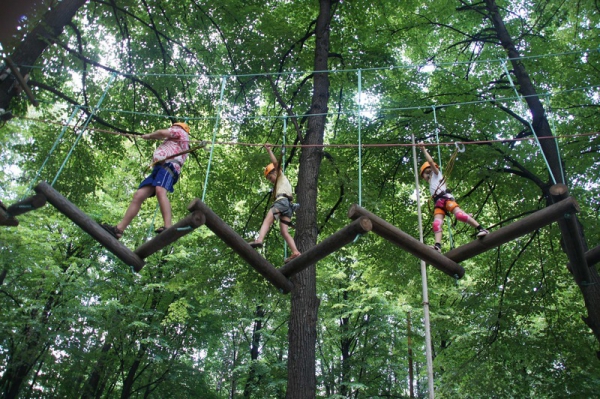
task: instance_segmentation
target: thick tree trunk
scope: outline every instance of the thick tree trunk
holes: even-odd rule
[[[511,36],[504,23],[495,0],[485,0],[486,7],[500,43],[507,52],[512,64],[519,88],[519,92],[524,96],[532,116],[532,123],[535,135],[540,138],[540,145],[543,153],[548,162],[552,173],[557,183],[567,183],[563,178],[560,158],[555,140],[543,138],[553,136],[544,108],[537,94],[534,86],[523,64],[520,59],[520,55],[515,46]],[[575,280],[581,290],[588,313],[584,320],[594,333],[596,338],[600,343],[600,283],[600,277],[595,267],[589,268],[590,281],[584,282]],[[579,229],[584,242],[584,251],[587,251],[583,229]],[[587,264],[571,266],[575,267],[587,268]],[[600,350],[596,354],[600,359]]]
[[[497,6],[495,0],[485,0],[486,5],[490,18],[502,47],[506,50],[513,68],[517,81],[520,94],[524,96],[532,115],[532,125],[534,129],[534,134],[540,138],[540,146],[549,164],[557,183],[565,183],[562,178],[560,158],[557,149],[557,145],[555,140],[544,138],[553,136],[544,108],[539,98],[529,75],[520,59],[521,56],[515,46],[511,36],[506,27],[500,14]]]
[[[316,366],[315,361],[316,329],[319,301],[316,295],[316,265],[311,265],[293,277],[294,288],[291,294],[291,310],[289,326],[288,373],[288,383],[286,395],[288,399],[300,398],[303,399],[316,397]],[[295,238],[299,251],[306,251],[317,243],[317,199],[319,170],[322,158],[322,147],[304,147],[300,157],[300,165],[298,179],[298,198],[302,206],[298,213],[297,233]],[[309,113],[319,115],[308,118],[308,127],[304,144],[321,145],[323,141],[329,95],[329,77],[327,73],[315,73],[312,103]],[[319,71],[328,70],[329,36],[329,22],[331,18],[331,0],[319,0],[320,9],[316,25],[316,40],[314,70]]]
[[[53,40],[61,34],[65,25],[69,23],[80,8],[85,4],[87,0],[64,0],[57,3],[56,6],[46,13],[41,21],[15,49],[11,57],[15,64],[20,65],[27,65],[20,68],[20,72],[23,76],[31,70],[30,66],[34,65],[38,58]],[[16,92],[10,89],[14,82],[13,78],[8,78],[0,82],[0,108],[7,109],[11,99],[15,96]]]
[[[20,20],[23,15],[31,15],[39,5],[37,0],[21,0],[17,1],[11,2],[10,6],[2,7],[2,12],[0,12],[0,41],[5,49],[9,48],[14,40],[18,40],[14,37],[18,32],[17,27],[21,24]]]

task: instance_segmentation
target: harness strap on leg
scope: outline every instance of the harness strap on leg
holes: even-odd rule
[[[291,220],[289,221],[285,221],[287,220],[280,219],[279,221],[284,224],[287,225],[292,228],[295,228],[295,226]]]

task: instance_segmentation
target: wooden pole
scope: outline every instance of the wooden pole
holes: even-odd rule
[[[17,216],[36,209],[43,207],[46,203],[46,197],[41,194],[36,194],[19,202],[13,204],[8,207],[7,212],[12,216]]]
[[[557,221],[561,231],[562,239],[562,246],[568,257],[571,269],[575,279],[579,283],[591,283],[585,252],[585,247],[580,230],[580,227],[576,213],[579,209],[575,211],[567,211],[562,213]],[[559,183],[550,187],[549,191],[553,200],[559,203],[565,201],[569,198],[568,189],[566,185]]]
[[[458,264],[454,261],[449,259],[440,253],[387,222],[379,217],[355,204],[349,208],[348,216],[352,219],[356,219],[362,216],[368,217],[373,222],[373,232],[379,235],[387,240],[449,275],[456,278],[462,278],[466,271]]]
[[[172,226],[137,248],[134,252],[137,255],[141,258],[144,259],[170,244],[204,224],[206,219],[203,213],[199,211],[194,211]]]
[[[294,285],[276,268],[259,254],[251,246],[220,218],[205,204],[199,199],[194,199],[188,206],[188,210],[202,212],[206,218],[206,226],[212,231],[250,265],[254,268],[270,282],[284,293],[290,292]]]
[[[35,97],[33,93],[27,84],[24,78],[21,74],[18,67],[14,63],[10,57],[6,57],[5,60],[11,71],[15,77],[19,85],[25,92],[27,96],[30,101],[34,106],[34,107],[38,107],[39,104]]]
[[[0,225],[3,226],[18,226],[19,223],[17,219],[13,217],[7,212],[7,208],[0,202]]]
[[[332,235],[328,237],[318,244],[283,266],[279,270],[284,276],[289,277],[303,270],[307,267],[316,263],[330,254],[338,250],[344,246],[354,241],[357,235],[366,233],[372,230],[373,226],[372,222],[366,217],[360,217],[353,222]]]
[[[122,244],[105,230],[97,223],[69,201],[46,182],[41,182],[34,188],[36,192],[44,195],[49,203],[66,216],[125,263],[133,267],[137,273],[144,267],[144,261],[138,256]]]
[[[572,213],[580,211],[578,205],[574,199],[570,197],[569,198],[549,206],[493,232],[482,238],[478,239],[447,252],[445,256],[457,262],[461,262],[536,230],[562,218],[567,213]]]

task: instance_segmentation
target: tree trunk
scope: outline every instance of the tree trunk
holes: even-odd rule
[[[413,361],[412,338],[411,315],[410,312],[407,312],[407,335],[408,357],[409,387],[409,398],[415,398],[414,387],[414,368]]]
[[[540,146],[544,155],[548,162],[551,171],[557,183],[568,184],[563,179],[561,163],[555,140],[542,138],[553,136],[544,108],[537,94],[534,86],[524,66],[519,58],[521,56],[517,50],[500,14],[495,0],[485,0],[486,7],[500,43],[507,52],[512,64],[519,88],[520,94],[524,96],[532,116],[533,133],[540,138]],[[592,330],[598,342],[600,342],[600,276],[595,267],[589,267],[590,281],[583,282],[575,280],[581,290],[588,314],[588,316],[583,318],[586,323]],[[582,227],[580,233],[584,242],[584,250],[588,250]],[[587,267],[587,265],[572,265],[572,267]],[[600,360],[600,350],[597,355]],[[576,218],[575,214],[571,216]]]
[[[30,15],[34,10],[40,6],[37,0],[21,0],[17,1],[11,2],[10,7],[3,7],[2,11],[0,14],[0,43],[2,43],[5,50],[10,46],[13,40],[18,40],[13,37],[18,33],[17,27],[20,25],[20,18],[24,15]]]
[[[264,315],[264,311],[262,306],[257,306],[255,313],[255,319],[252,337],[251,347],[250,351],[251,357],[251,363],[250,368],[249,375],[245,384],[243,395],[244,398],[248,398],[251,397],[252,391],[252,385],[256,379],[256,362],[259,356],[259,349],[261,338],[262,326],[262,322]]]
[[[289,341],[288,358],[288,383],[286,395],[287,399],[302,398],[313,398],[316,394],[316,379],[315,348],[317,335],[316,328],[319,301],[316,295],[316,266],[312,265],[293,277],[294,288],[291,294],[291,308],[288,337]],[[295,238],[299,251],[306,251],[317,243],[317,198],[319,170],[322,158],[322,147],[314,147],[304,147],[301,154],[298,181],[298,198],[302,206],[298,213],[297,233]],[[319,114],[308,118],[308,127],[303,144],[321,145],[323,141],[329,95],[329,78],[327,73],[315,73],[312,102],[309,114]],[[320,10],[315,28],[316,39],[314,71],[328,70],[329,36],[329,22],[331,18],[331,0],[320,0]]]
[[[50,296],[47,300],[39,320],[37,319],[40,312],[36,309],[31,312],[31,325],[25,326],[22,333],[24,350],[19,351],[19,345],[13,349],[9,356],[9,361],[5,366],[5,371],[0,380],[0,392],[4,392],[2,398],[9,399],[18,398],[22,385],[26,380],[31,370],[35,364],[46,351],[48,347],[42,332],[51,329],[48,325],[50,314],[53,307],[57,305],[57,300],[54,296]]]
[[[141,344],[135,359],[130,367],[126,378],[123,383],[123,387],[121,395],[121,399],[126,399],[130,397],[133,389],[133,386],[138,368],[141,364],[142,360],[145,355],[147,348],[147,344]]]
[[[69,23],[80,8],[85,4],[87,0],[64,0],[57,3],[56,6],[45,14],[42,21],[34,28],[12,53],[11,58],[16,65],[27,65],[20,67],[20,74],[24,76],[31,71],[30,66],[34,65],[38,58],[53,40],[61,34],[65,25]],[[15,80],[10,77],[0,82],[0,108],[7,109],[12,98],[16,95],[15,91],[10,90]]]
[[[560,158],[557,149],[555,140],[547,139],[542,138],[553,136],[544,108],[538,96],[534,86],[522,62],[519,58],[521,57],[514,44],[512,38],[505,25],[494,0],[485,0],[490,19],[494,26],[497,36],[510,59],[518,84],[520,93],[524,98],[527,103],[532,115],[532,125],[536,136],[541,138],[540,143],[541,149],[549,164],[557,183],[565,183],[562,178]]]
[[[3,282],[7,274],[7,269],[3,269],[0,273],[0,286],[4,285],[3,284]]]
[[[90,399],[99,396],[99,392],[98,388],[101,377],[105,370],[105,361],[106,355],[111,348],[111,344],[107,342],[102,346],[100,355],[85,386],[84,387],[84,391],[81,397],[83,399]]]
[[[350,321],[349,317],[341,317],[340,322],[340,331],[341,337],[340,341],[341,357],[341,375],[339,392],[342,397],[348,397],[349,392],[348,387],[349,382],[348,377],[351,369],[350,362],[351,355],[350,350],[353,341],[350,337],[349,329]],[[343,297],[344,303],[347,303],[348,297],[348,290],[343,290]]]

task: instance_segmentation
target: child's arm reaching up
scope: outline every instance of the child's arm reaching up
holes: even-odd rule
[[[439,173],[439,169],[423,144],[424,143],[419,143],[418,146],[420,147],[424,154],[426,160],[431,168],[433,173],[437,175]]]
[[[267,143],[264,146],[268,153],[271,161],[274,165],[276,169],[278,166],[278,161],[273,152],[271,148],[272,148],[272,145]]]

